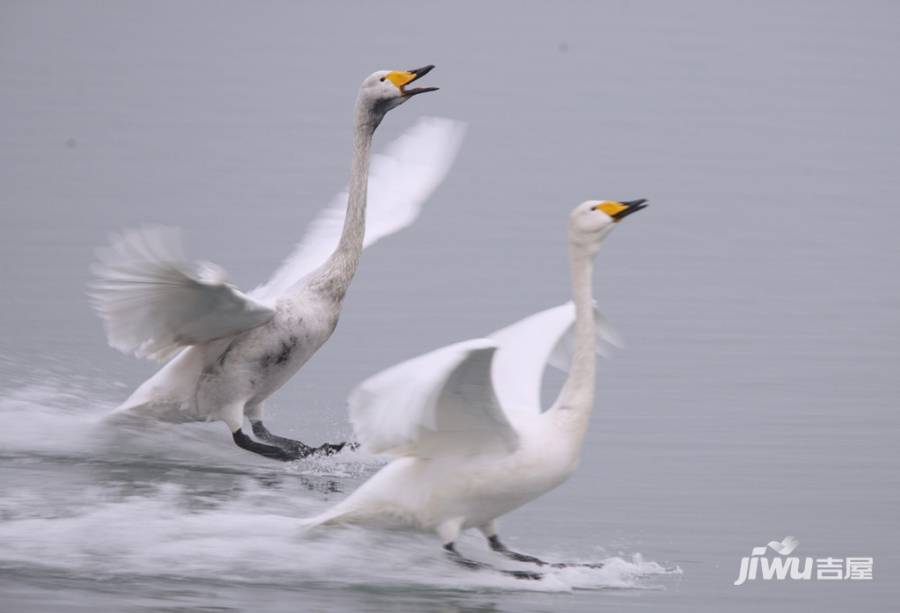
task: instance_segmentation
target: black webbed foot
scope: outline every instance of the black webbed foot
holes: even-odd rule
[[[348,443],[340,443],[334,444],[326,443],[313,449],[312,453],[319,455],[323,455],[328,456],[336,454],[340,452]]]
[[[583,568],[600,569],[604,568],[604,563],[552,563],[549,567],[556,568]]]
[[[537,557],[512,551],[505,546],[499,539],[498,535],[493,535],[487,539],[492,550],[503,555],[508,558],[521,562],[532,563],[541,566],[555,566]]]
[[[251,423],[254,435],[261,440],[283,449],[289,455],[291,459],[301,459],[313,455],[321,455],[328,456],[333,455],[341,451],[348,444],[343,442],[334,444],[330,443],[326,443],[318,447],[313,447],[296,440],[276,435],[269,431],[262,421],[253,421]],[[351,449],[357,448],[359,444],[351,443]]]
[[[276,435],[270,432],[263,423],[262,421],[253,421],[251,424],[254,435],[259,439],[265,442],[284,448],[297,454],[308,455],[313,452],[313,448],[299,441]]]
[[[291,461],[299,459],[309,454],[300,455],[294,450],[286,449],[280,446],[264,444],[254,440],[238,429],[233,434],[233,440],[239,447],[265,457],[276,460],[283,461]]]
[[[532,563],[541,566],[546,566],[552,568],[569,568],[576,567],[600,569],[604,566],[602,563],[550,563],[531,555],[519,553],[508,549],[499,539],[498,535],[494,535],[488,538],[488,541],[492,550],[503,555],[508,558],[521,562]]]
[[[489,570],[496,571],[508,576],[511,576],[518,579],[539,580],[544,577],[541,573],[530,571],[513,570],[497,569],[487,564],[466,558],[455,549],[455,545],[451,542],[444,545],[443,547],[449,558],[459,565],[471,570]]]

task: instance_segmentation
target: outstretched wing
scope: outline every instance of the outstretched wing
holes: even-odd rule
[[[88,289],[96,310],[104,321],[109,344],[120,351],[154,359],[166,359],[182,347],[236,334],[264,323],[274,315],[273,310],[254,301],[228,283],[223,270],[209,263],[191,265],[182,253],[179,233],[176,229],[152,226],[113,235],[110,246],[97,251],[98,262],[92,268],[96,278]]]
[[[384,153],[372,157],[368,180],[365,247],[410,225],[417,217],[423,204],[446,176],[457,154],[465,129],[463,122],[442,118],[423,118],[388,147]],[[345,189],[313,220],[301,242],[268,282],[252,291],[250,296],[267,303],[275,299],[323,263],[337,246],[346,214],[348,193]]]
[[[493,449],[514,449],[519,442],[507,416],[515,411],[540,413],[540,392],[544,371],[548,364],[567,371],[574,348],[574,304],[568,303],[537,313],[496,332],[485,339],[477,339],[451,345],[394,366],[371,377],[355,388],[349,398],[350,417],[358,440],[371,452],[402,456],[430,457],[486,453]],[[601,355],[622,344],[614,330],[595,307],[597,350]]]
[[[507,412],[514,411],[541,412],[540,395],[544,372],[548,364],[564,371],[568,370],[574,347],[574,332],[575,310],[572,301],[562,305],[539,312],[491,334],[490,338],[498,344],[493,366],[493,386],[501,405]],[[596,341],[597,353],[607,355],[612,347],[622,347],[621,341],[611,326],[595,306]]]
[[[499,406],[491,384],[491,364],[496,348],[494,343],[486,339],[477,339],[452,345],[399,364],[369,378],[354,389],[349,398],[350,417],[356,436],[369,452],[399,456],[435,457],[486,453],[493,449],[515,449],[517,437]]]

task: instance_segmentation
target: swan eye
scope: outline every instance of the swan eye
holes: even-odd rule
[[[386,77],[381,77],[380,80],[382,82],[384,82]]]

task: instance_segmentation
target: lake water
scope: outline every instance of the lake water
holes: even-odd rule
[[[594,611],[893,610],[898,599],[900,476],[897,448],[900,390],[900,143],[897,3],[834,2],[372,3],[4,3],[0,10],[0,419],[0,611]],[[569,297],[563,224],[572,205],[589,198],[650,198],[651,208],[618,227],[598,257],[595,287],[600,305],[628,345],[600,367],[598,401],[579,472],[559,489],[506,517],[501,530],[510,545],[547,558],[607,561],[602,571],[564,570],[535,583],[457,568],[441,556],[434,537],[352,528],[308,540],[296,523],[348,494],[380,464],[350,452],[328,460],[279,465],[236,449],[222,424],[111,429],[101,419],[155,368],[110,350],[83,294],[93,250],[113,230],[147,221],[181,226],[192,256],[218,262],[246,289],[265,279],[348,176],[351,107],[361,78],[377,69],[437,63],[427,83],[443,87],[391,113],[375,138],[382,146],[424,114],[460,118],[470,125],[458,162],[415,226],[367,251],[334,338],[269,405],[271,430],[317,443],[349,436],[344,399],[353,384],[390,364],[445,344],[483,334]],[[798,556],[875,558],[872,581],[757,581],[734,587],[742,556],[788,534],[799,538]],[[460,544],[471,555],[491,559],[473,535]]]

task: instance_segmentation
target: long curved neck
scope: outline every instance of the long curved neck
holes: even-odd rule
[[[575,345],[568,376],[552,410],[556,417],[566,424],[573,427],[580,440],[587,428],[594,401],[596,370],[596,343],[592,288],[593,255],[574,245],[570,245],[569,251],[573,297],[575,309]]]
[[[379,122],[361,101],[357,101],[355,113],[353,149],[346,215],[340,239],[337,247],[322,267],[315,285],[331,294],[338,300],[342,300],[356,272],[364,243],[368,177],[370,152],[373,135]]]

